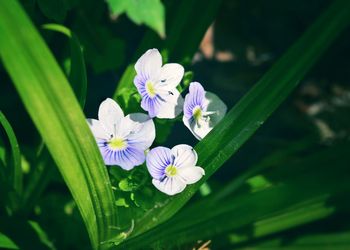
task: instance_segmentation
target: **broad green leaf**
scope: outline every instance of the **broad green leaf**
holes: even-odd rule
[[[61,25],[55,24],[47,24],[43,26],[45,29],[59,32],[67,36],[69,39],[71,58],[71,65],[69,75],[69,81],[80,104],[83,109],[84,107],[86,98],[87,90],[87,80],[85,64],[83,53],[83,51],[81,47],[78,39],[74,33],[73,33],[67,28]]]
[[[201,141],[195,147],[199,157],[198,165],[205,168],[206,174],[199,182],[186,188],[184,192],[178,195],[164,199],[161,206],[157,206],[152,209],[140,220],[135,223],[136,225],[133,235],[137,235],[165,221],[175,214],[194,194],[202,184],[228,160],[254,133],[277,108],[286,98],[297,85],[307,72],[315,63],[332,42],[344,28],[348,26],[350,17],[350,1],[340,0],[334,2],[327,11],[325,11],[305,33],[278,61],[248,93],[229,112],[223,120]]]
[[[81,47],[78,38],[67,28],[63,26],[55,24],[46,24],[43,28],[50,30],[60,32],[69,38],[71,58],[69,77],[70,83],[82,109],[84,108],[87,92],[87,82],[86,71],[82,48]],[[28,184],[23,195],[23,209],[30,211],[33,207],[49,182],[54,171],[54,163],[46,148],[41,147],[41,149],[37,155],[37,159],[34,170],[30,173]]]
[[[119,15],[125,12],[130,19],[135,23],[139,25],[141,24],[145,24],[154,30],[163,38],[165,37],[165,10],[163,5],[160,0],[107,0],[111,11],[115,15]]]
[[[215,200],[210,197],[200,202],[200,206],[195,205],[182,211],[167,222],[125,243],[122,247],[132,246],[136,248],[146,245],[177,246],[181,248],[181,244],[193,242],[199,239],[212,239],[225,233],[229,232],[232,239],[232,244],[236,244],[270,235],[312,222],[323,219],[343,210],[349,206],[349,202],[343,202],[350,187],[345,181],[350,177],[347,168],[347,163],[350,159],[348,152],[350,146],[348,142],[312,154],[302,159],[287,163],[286,161],[281,165],[273,167],[256,175],[268,180],[270,185],[264,189],[257,191],[251,188],[242,187],[241,192],[231,195],[220,201]],[[245,228],[251,229],[244,232]]]
[[[0,54],[3,62],[28,112],[44,141],[59,169],[77,204],[88,231],[93,248],[101,248],[100,242],[110,237],[110,230],[115,224],[115,201],[108,175],[95,141],[87,124],[82,111],[67,80],[47,46],[17,1],[0,1],[1,12],[0,19]]]
[[[6,167],[6,171],[8,174],[10,181],[9,181],[13,187],[13,189],[19,194],[17,195],[21,195],[22,191],[22,185],[23,185],[22,181],[23,177],[22,178],[21,159],[21,155],[18,142],[15,134],[9,122],[6,118],[4,114],[0,111],[0,123],[4,130],[7,136],[11,147],[11,157],[10,164]]]

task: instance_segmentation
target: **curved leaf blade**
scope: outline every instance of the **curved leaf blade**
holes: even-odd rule
[[[76,35],[69,29],[64,26],[57,24],[47,24],[42,26],[43,28],[49,30],[58,32],[65,35],[69,38],[70,49],[71,55],[71,67],[69,77],[69,81],[80,104],[82,108],[84,108],[86,99],[87,91],[87,82],[86,69],[84,57],[82,47],[81,49],[80,43]]]
[[[10,183],[11,183],[14,189],[17,193],[19,196],[22,192],[22,184],[23,186],[22,178],[23,180],[21,165],[21,155],[18,142],[15,134],[9,122],[3,113],[3,112],[0,111],[0,123],[4,130],[8,138],[10,144],[11,150],[11,162],[10,166],[7,166],[7,171],[9,174]]]
[[[283,102],[321,55],[338,35],[342,31],[348,26],[350,17],[350,2],[343,0],[338,0],[331,5],[329,9],[325,11],[304,34],[279,60],[247,94],[230,111],[217,127],[212,130],[208,136],[198,143],[195,148],[199,156],[199,165],[205,167],[206,175],[199,182],[187,188],[184,192],[179,195],[165,199],[160,206],[155,207],[144,216],[141,220],[137,222],[133,235],[135,236],[165,221],[175,214],[194,194],[202,184],[230,158],[254,133],[278,107]]]
[[[114,225],[115,220],[114,195],[112,191],[110,181],[99,151],[80,107],[68,82],[45,43],[17,1],[0,1],[1,12],[0,19],[0,54],[3,62],[29,114],[47,146],[74,198],[85,222],[93,248],[101,248],[100,242],[110,237],[110,230]]]

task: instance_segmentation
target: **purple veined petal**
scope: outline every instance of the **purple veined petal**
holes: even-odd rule
[[[205,172],[203,168],[195,166],[192,167],[178,168],[178,178],[182,180],[185,184],[193,184],[200,180],[205,174]]]
[[[104,127],[107,132],[111,135],[114,135],[116,131],[116,124],[118,124],[120,120],[124,117],[124,114],[122,110],[118,104],[113,100],[109,98],[106,99],[106,100],[101,103],[99,109],[98,114],[99,120]]]
[[[151,149],[148,153],[146,157],[146,162],[147,168],[150,174],[154,179],[161,180],[165,177],[165,170],[167,166],[173,164],[174,158],[170,149],[165,147],[158,147]]]
[[[145,111],[148,111],[150,117],[152,118],[156,117],[159,112],[159,109],[163,102],[163,100],[158,96],[153,97],[155,98],[151,98],[147,96],[146,95],[143,99],[142,97],[141,106]]]
[[[103,158],[106,165],[117,165],[124,169],[125,170],[130,170],[137,166],[142,165],[145,160],[145,154],[143,150],[129,146],[126,148],[122,150],[114,150],[110,149],[106,141],[102,141],[98,143],[98,145],[100,150]]]
[[[162,64],[162,59],[161,55],[157,49],[150,49],[144,53],[138,60],[135,65],[135,69],[137,73],[137,75],[139,75],[144,79],[157,78],[159,77]]]
[[[180,82],[184,74],[184,68],[180,64],[174,63],[170,63],[163,65],[160,72],[160,80],[157,85],[157,88],[164,90],[170,90],[175,89]]]
[[[196,151],[190,146],[185,144],[181,144],[176,146],[171,149],[173,155],[175,156],[174,165],[179,168],[192,167],[196,165],[198,158]]]
[[[141,96],[145,96],[147,94],[146,90],[145,85],[147,81],[147,78],[145,78],[141,75],[136,75],[134,79],[134,84],[136,87],[138,91]]]
[[[153,121],[148,115],[140,113],[134,113],[126,116],[123,120],[124,131],[127,133],[127,138],[130,145],[135,145],[139,148],[145,150],[149,148],[152,144],[155,138],[155,126]]]
[[[184,114],[187,118],[191,118],[193,114],[193,109],[198,106],[202,109],[204,109],[204,105],[205,93],[206,93],[204,89],[200,83],[196,82],[191,82],[189,88],[189,92],[185,97],[185,99],[183,109]]]
[[[152,184],[160,191],[166,194],[171,196],[177,194],[181,192],[185,189],[186,185],[180,178],[174,177],[167,177],[162,181],[155,179],[152,180]]]
[[[172,89],[170,91],[160,95],[162,99],[163,100],[164,100],[159,107],[159,110],[156,116],[159,118],[168,119],[172,119],[179,115],[182,111],[183,102],[183,98],[182,97],[177,89]]]
[[[109,134],[102,125],[101,122],[95,119],[87,119],[87,122],[94,136],[97,140],[100,139],[104,139],[106,140],[110,138],[110,136]]]

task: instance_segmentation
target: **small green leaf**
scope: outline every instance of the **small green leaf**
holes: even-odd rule
[[[145,24],[154,30],[163,38],[165,37],[165,9],[163,5],[160,0],[107,0],[112,14],[117,15],[121,14],[125,12],[130,19],[134,22],[139,25],[141,24]]]
[[[126,207],[129,207],[129,204],[127,204],[125,198],[118,198],[115,202],[116,206],[124,207],[128,208]]]

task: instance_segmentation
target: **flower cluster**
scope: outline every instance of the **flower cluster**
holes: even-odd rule
[[[86,119],[94,136],[106,165],[116,165],[126,170],[130,170],[137,166],[141,165],[146,161],[147,168],[153,179],[152,183],[159,190],[169,195],[174,195],[183,191],[187,185],[197,182],[205,173],[204,169],[196,165],[198,159],[196,151],[190,145],[180,144],[171,149],[159,146],[152,149],[146,153],[153,143],[155,138],[155,128],[152,117],[171,119],[176,117],[183,111],[183,123],[198,140],[202,140],[224,116],[226,112],[226,106],[215,94],[205,91],[201,84],[197,82],[190,83],[188,94],[183,98],[177,88],[184,76],[184,69],[180,64],[170,63],[162,65],[162,57],[157,49],[150,49],[138,59],[135,65],[136,75],[133,82],[142,98],[141,107],[149,114],[135,113],[124,116],[124,112],[116,102],[109,98],[102,102],[99,108],[98,119]]]

